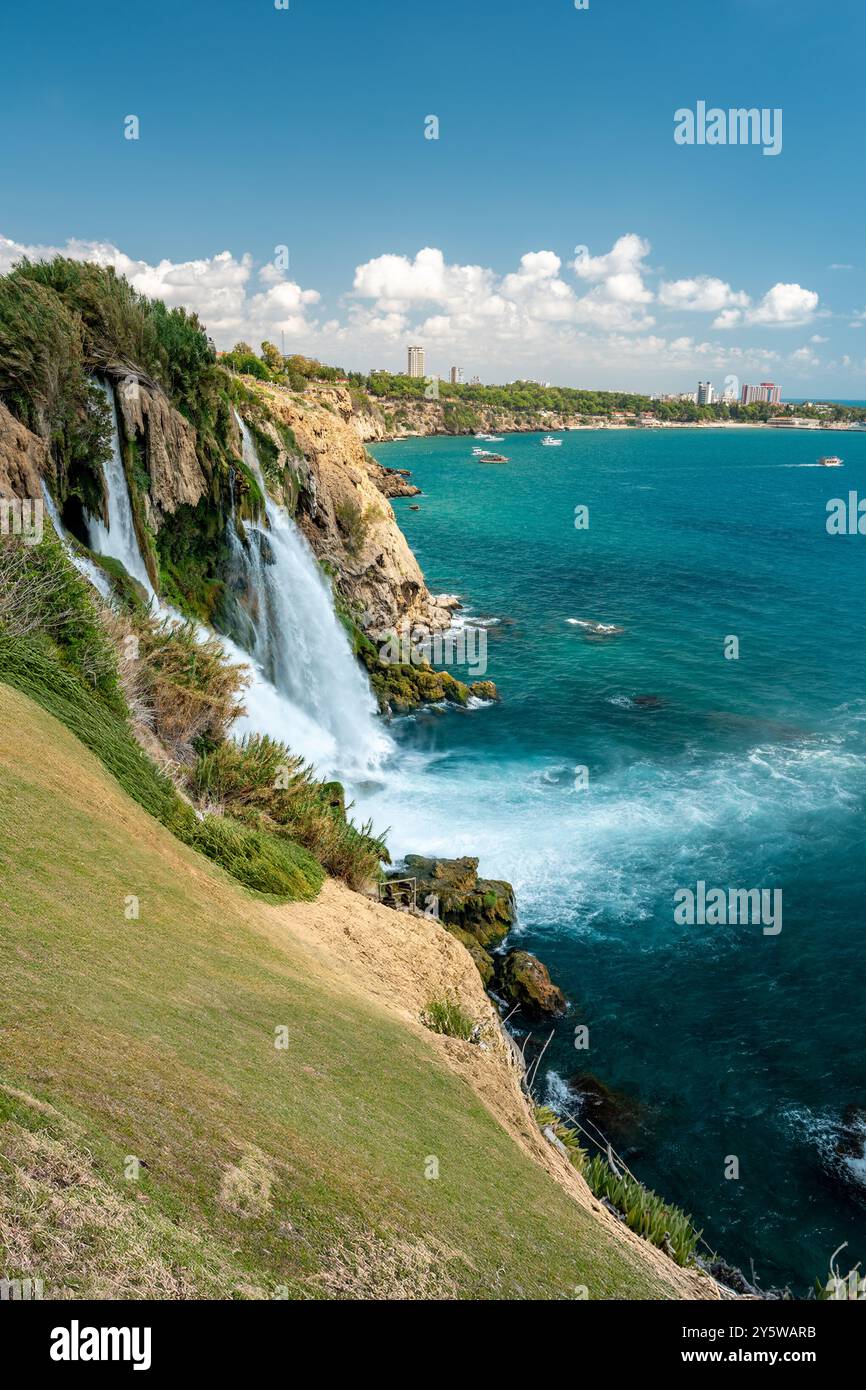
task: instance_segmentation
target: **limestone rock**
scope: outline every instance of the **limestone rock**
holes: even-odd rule
[[[41,478],[48,468],[48,458],[45,445],[41,439],[30,431],[11,414],[4,404],[0,401],[0,498],[39,499],[41,495]]]
[[[149,498],[156,515],[154,519],[157,530],[161,516],[172,513],[184,503],[194,507],[207,492],[208,482],[197,453],[195,429],[172,405],[169,399],[159,386],[133,371],[111,373],[115,385],[121,425],[128,439],[137,441],[150,479]]]

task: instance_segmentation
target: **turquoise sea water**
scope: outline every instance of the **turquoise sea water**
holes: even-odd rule
[[[499,621],[487,628],[489,675],[501,686],[502,704],[469,711],[429,711],[393,723],[400,756],[387,785],[360,794],[359,809],[392,828],[392,849],[479,854],[483,872],[511,878],[518,891],[521,945],[540,954],[573,1003],[543,1062],[547,1086],[588,1071],[638,1104],[638,1117],[612,1136],[643,1180],[692,1213],[712,1247],[768,1284],[788,1281],[803,1294],[843,1240],[850,1244],[839,1263],[866,1261],[866,1173],[834,1152],[845,1106],[866,1106],[866,913],[863,902],[864,802],[866,798],[866,536],[830,537],[825,528],[827,499],[866,491],[866,434],[697,430],[565,433],[560,449],[541,448],[538,435],[513,436],[497,447],[511,459],[507,466],[480,465],[470,455],[474,440],[441,438],[376,447],[381,462],[410,469],[424,492],[418,513],[398,499],[394,509],[433,590],[460,593],[471,615]],[[783,931],[765,936],[760,925],[676,925],[673,894],[700,881],[711,887],[782,889]],[[569,619],[617,624],[623,633],[598,639]],[[841,471],[814,467],[817,455],[840,452],[846,461]],[[589,1025],[590,1051],[573,1048],[575,1024]],[[724,659],[724,640],[739,637],[739,660]],[[589,529],[573,526],[577,505],[589,506]],[[739,1158],[739,1180],[724,1177],[730,1155]],[[588,787],[575,789],[577,767],[588,768]]]

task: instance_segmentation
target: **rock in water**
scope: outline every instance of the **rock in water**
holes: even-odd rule
[[[417,903],[423,907],[426,899],[435,896],[439,903],[439,918],[446,927],[459,929],[469,934],[483,947],[495,945],[505,937],[515,922],[514,892],[511,884],[504,881],[478,878],[478,858],[438,859],[408,854],[401,875],[417,878]]]
[[[508,952],[498,967],[496,983],[497,991],[513,1005],[518,1005],[522,1013],[529,1019],[537,1020],[556,1017],[565,1012],[566,1000],[559,988],[552,983],[546,966],[532,954],[518,949],[513,949]]]

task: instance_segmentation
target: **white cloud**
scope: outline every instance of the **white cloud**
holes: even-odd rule
[[[64,247],[24,246],[0,237],[0,274],[24,253],[35,259],[58,253],[115,266],[141,292],[196,311],[220,348],[244,338],[255,346],[266,337],[286,346],[349,367],[403,366],[409,340],[427,344],[429,370],[443,373],[454,362],[491,380],[532,374],[565,382],[628,387],[668,387],[673,370],[688,380],[693,374],[767,372],[779,358],[775,352],[663,332],[650,309],[675,317],[685,311],[715,314],[714,328],[807,323],[817,308],[818,295],[797,285],[776,285],[753,307],[746,293],[709,274],[662,281],[657,298],[650,287],[649,242],[629,232],[600,255],[580,246],[568,265],[553,250],[539,249],[522,254],[515,268],[502,274],[482,265],[449,263],[440,249],[425,246],[414,257],[389,252],[359,265],[339,316],[318,315],[322,300],[317,290],[300,286],[272,262],[257,267],[250,255],[227,252],[182,262],[135,260],[110,243],[71,241]]]
[[[715,312],[736,308],[744,308],[750,304],[750,298],[745,292],[732,290],[730,285],[718,278],[709,276],[699,276],[694,278],[663,282],[659,290],[659,303],[669,308],[692,311]]]

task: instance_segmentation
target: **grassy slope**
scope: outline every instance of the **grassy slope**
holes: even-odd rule
[[[0,1018],[0,1274],[42,1278],[48,1296],[291,1297],[349,1296],[572,1297],[582,1283],[593,1297],[667,1297],[672,1290],[526,1157],[425,1041],[323,970],[295,939],[267,939],[262,905],[214,866],[181,844],[125,795],[82,744],[26,697],[0,684]],[[127,1154],[144,1162],[138,1182],[123,1178]],[[439,1157],[440,1180],[424,1180],[426,1156]],[[140,897],[140,920],[124,919],[128,894]],[[288,1050],[274,1049],[274,1028],[289,1029]]]

